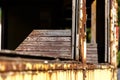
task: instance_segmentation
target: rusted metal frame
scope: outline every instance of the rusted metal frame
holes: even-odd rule
[[[107,44],[108,42],[107,46],[107,50],[108,48],[107,53],[108,63],[110,63],[110,5],[111,3],[110,2],[112,1],[108,0],[107,1],[108,5],[107,3],[107,11],[108,15],[107,13],[108,18],[107,22],[108,21],[107,23],[108,27],[107,26],[108,30],[108,40]]]
[[[74,55],[75,56],[74,54],[75,52],[74,48],[75,50],[75,0],[72,0],[72,59],[74,59]]]
[[[117,67],[117,54],[116,41],[116,31],[115,26],[116,22],[117,18],[116,20],[117,16],[117,11],[116,7],[117,1],[116,0],[112,0],[111,3],[110,16],[110,20],[111,18],[110,23],[110,63],[116,67]]]
[[[116,69],[117,67],[117,58],[118,46],[118,41],[116,35],[117,37],[116,29],[117,31],[116,27],[118,26],[118,5],[117,0],[115,0],[114,4],[115,10],[115,19],[114,23],[115,21],[114,27],[115,25],[115,59],[116,57],[115,64]]]
[[[79,38],[78,34],[79,35],[78,31],[78,27],[79,23],[78,25],[79,21],[78,23],[79,19],[79,0],[75,0],[75,60],[79,61],[80,57],[79,52]]]
[[[74,55],[73,53],[75,60],[79,61],[79,56],[80,58],[79,53],[79,38],[78,34],[79,36],[78,29],[78,16],[79,10],[78,12],[79,4],[79,0],[73,0],[73,9],[72,7],[73,11],[72,21],[73,19],[72,23],[73,21],[72,26],[73,26],[72,31],[72,39],[73,37],[72,41],[73,45],[71,46],[74,46],[74,49],[72,49],[72,52],[74,52]]]
[[[52,60],[54,61],[48,60],[41,60],[33,59],[17,58],[1,57],[0,58],[0,62],[1,60],[0,65],[1,63],[0,68],[0,72],[4,72],[13,71],[13,72],[18,71],[42,71],[57,70],[83,70],[85,71],[93,69],[100,69],[115,68],[111,65],[107,64],[102,64],[96,65],[92,64],[86,65],[86,69],[83,65],[84,64],[79,63],[75,61],[58,61]]]
[[[86,26],[86,0],[79,0],[79,21],[78,19],[79,23],[78,29],[79,35],[79,53],[83,66],[83,80],[86,80],[86,65],[85,67],[86,63],[86,30],[85,32]]]
[[[0,79],[3,80],[62,80],[60,79],[65,80],[84,80],[82,75],[83,71],[81,70],[54,70],[56,71],[52,70],[47,70],[49,71],[28,71],[14,72],[10,72],[0,73]],[[114,78],[116,77],[115,76],[111,74],[115,71],[114,70],[109,68],[110,69],[105,69],[100,71],[100,69],[96,70],[88,70],[87,73],[87,79],[85,80],[106,80],[104,79],[111,80],[118,80]],[[107,74],[109,75],[106,75]]]
[[[105,0],[105,5],[106,3],[105,8],[106,6],[105,11],[106,14],[104,15],[106,16],[105,21],[105,62],[111,63],[110,62],[110,19],[111,21],[110,15],[111,1],[109,0]],[[107,29],[107,30],[106,31],[106,29]]]
[[[109,0],[105,0],[105,62],[108,62],[108,3],[109,5],[108,1]]]
[[[114,18],[113,20],[113,14],[112,10],[113,6],[112,8],[113,4],[113,0],[111,0],[111,4],[110,15],[110,20],[111,18],[110,23],[110,63],[113,64],[114,64],[113,59],[113,49],[114,47],[113,46],[114,42],[113,44],[114,40],[113,42],[114,38],[113,40],[114,36],[114,32],[113,34],[114,30],[113,32],[114,24],[114,20],[113,22]]]
[[[80,36],[79,42],[80,50],[80,54],[83,65],[87,64],[86,63],[86,34],[85,30],[86,18],[86,0],[80,0],[79,3],[79,29],[78,27],[79,31],[79,38]]]

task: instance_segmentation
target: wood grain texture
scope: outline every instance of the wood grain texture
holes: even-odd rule
[[[98,63],[98,57],[97,48],[97,44],[87,44],[87,57],[86,55],[87,59],[86,57],[87,63],[93,63],[91,64],[95,63]]]
[[[54,37],[41,37],[35,36],[29,37],[29,36],[24,40],[28,42],[30,41],[31,42],[38,42],[43,41],[41,42],[48,41],[58,41],[56,42],[61,41],[71,41],[71,37],[56,37],[58,36]]]
[[[27,45],[29,46],[25,45],[22,45],[15,50],[17,50],[30,51],[49,51],[47,52],[52,51],[71,51],[71,47],[63,47],[65,46],[60,47],[56,46],[55,47],[47,46],[43,46],[45,47],[37,45],[35,46],[31,46]]]
[[[72,53],[71,40],[71,31],[69,30],[33,30],[28,36],[16,49],[16,51],[20,53],[21,54],[29,55],[38,56],[46,57],[63,58],[71,58]]]
[[[63,36],[63,37],[67,36],[71,36],[71,30],[33,30],[32,34],[29,35],[30,37],[35,36],[41,36],[39,37],[44,36],[42,37],[49,36]]]
[[[33,56],[49,57],[57,58],[61,58],[70,59],[72,58],[72,45],[71,47],[72,43],[71,36],[70,37],[71,33],[70,30],[33,30],[28,36],[16,49],[16,50],[19,54]],[[87,57],[86,61],[87,59],[87,63],[97,63],[98,61],[97,49],[97,45],[95,44],[87,44],[87,56],[85,57]],[[59,33],[61,34],[58,34]]]
[[[27,42],[23,42],[22,45],[35,46],[35,45],[44,46],[55,46],[53,47],[58,46],[71,46],[71,43],[69,42],[29,42],[31,43]]]

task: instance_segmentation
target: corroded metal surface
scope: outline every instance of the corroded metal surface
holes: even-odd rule
[[[88,64],[85,66],[82,64],[78,62],[72,61],[55,61],[39,60],[29,59],[17,58],[1,57],[0,58],[0,80],[39,80],[37,79],[44,80],[72,80],[70,79],[75,80],[116,80],[116,75],[115,77],[114,70],[115,70],[114,66],[107,64],[102,64],[96,65]]]
[[[46,80],[72,80],[102,80],[116,80],[116,75],[115,70],[117,69],[113,66],[109,64],[88,64],[84,65],[78,61],[66,60],[68,61],[53,60],[49,60],[33,59],[35,57],[29,58],[20,58],[20,56],[12,57],[14,56],[3,57],[1,54],[0,59],[0,80],[39,80],[37,79]],[[4,51],[0,51],[0,54],[5,53],[3,54],[7,54],[11,53],[18,54],[15,51],[3,50]],[[99,76],[100,75],[102,76]]]
[[[111,68],[111,69],[113,68],[114,70],[114,66],[107,64],[98,64],[100,65],[90,64],[84,65],[79,62],[73,61],[61,61],[57,60],[59,61],[53,60],[42,60],[32,59],[18,58],[4,57],[0,57],[0,62],[1,60],[0,65],[0,72],[15,71],[32,71],[37,70],[41,71],[54,70],[80,70],[78,69],[85,70],[100,69],[107,69]]]
[[[80,51],[81,59],[83,63],[86,63],[86,33],[85,29],[86,19],[86,0],[79,0],[79,25],[78,29],[79,35],[79,45]]]
[[[117,62],[116,64],[117,60],[116,61],[117,57],[116,59],[117,55],[117,50],[118,52],[117,44],[115,44],[119,42],[116,41],[116,28],[115,27],[119,24],[117,23],[118,19],[118,14],[117,16],[118,7],[117,0],[112,0],[111,3],[110,16],[110,60],[111,64],[114,64],[112,65],[117,66]]]
[[[29,71],[23,72],[25,71],[21,72],[11,72],[3,73],[1,74],[0,72],[0,80],[117,80],[111,72],[113,72],[112,69],[105,69],[101,70],[97,69],[95,70],[88,70],[86,73],[86,79],[83,79],[83,70],[76,70],[78,71],[74,70],[62,70],[52,71],[52,70],[44,72],[45,71]]]

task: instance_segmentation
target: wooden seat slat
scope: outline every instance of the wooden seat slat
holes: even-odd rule
[[[16,49],[16,51],[20,53],[21,54],[33,55],[38,56],[47,57],[45,56],[50,57],[66,58],[70,59],[72,54],[71,37],[71,30],[33,30],[28,36]]]

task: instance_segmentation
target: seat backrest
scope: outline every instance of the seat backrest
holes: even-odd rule
[[[56,57],[63,58],[67,58],[67,59],[71,58],[72,53],[71,49],[72,51],[71,46],[71,30],[33,30],[28,36],[16,49],[16,51],[22,54],[29,55],[37,56],[46,57],[51,57],[58,58]]]

